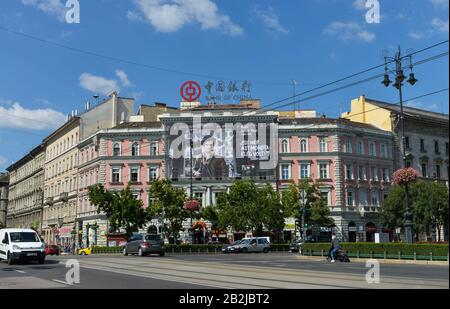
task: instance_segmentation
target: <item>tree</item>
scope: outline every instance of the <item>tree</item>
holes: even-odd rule
[[[32,229],[37,232],[39,232],[40,228],[40,222],[37,220],[33,220],[31,224],[31,229]]]
[[[399,186],[393,186],[390,191],[387,197],[383,202],[380,214],[381,222],[383,226],[392,229],[399,227],[404,228],[404,219],[405,205],[404,207],[405,193],[403,187]]]
[[[182,231],[183,221],[190,216],[183,207],[186,199],[186,193],[184,189],[180,188],[175,188],[171,185],[170,181],[166,179],[160,180],[159,179],[152,182],[150,188],[150,193],[153,200],[152,204],[147,210],[151,218],[154,218],[160,216],[169,221],[169,225],[164,228],[167,228],[168,235],[172,235],[176,243],[180,231]]]
[[[98,184],[89,188],[89,196],[91,203],[97,207],[97,213],[105,213],[109,221],[111,231],[117,232],[121,229],[125,230],[128,239],[134,231],[135,233],[147,223],[149,218],[148,215],[143,207],[142,201],[134,198],[129,186],[118,192],[111,192],[106,190],[103,185]]]
[[[320,183],[315,183],[308,179],[300,181],[297,185],[291,184],[288,190],[283,191],[282,196],[282,200],[285,212],[285,217],[299,217],[303,214],[302,208],[305,208],[307,216],[305,223],[316,225],[322,227],[334,227],[335,225],[334,221],[330,216],[330,211],[328,206],[321,196],[320,191]],[[302,203],[302,191],[305,198],[304,206]]]
[[[211,222],[211,229],[217,229],[218,225],[218,213],[215,208],[214,208],[210,206],[203,208],[200,213],[202,218]]]
[[[231,227],[234,231],[253,231],[257,236],[261,235],[264,229],[271,230],[281,230],[284,226],[284,218],[283,209],[279,195],[269,183],[259,189],[253,181],[235,181],[229,191],[230,192],[219,195],[217,204],[218,214],[218,226],[223,229]]]
[[[436,226],[444,226],[445,239],[448,240],[449,213],[449,194],[448,187],[444,183],[438,182],[433,182],[431,186],[431,194],[430,199],[431,197],[432,212],[436,218]],[[440,231],[442,230],[438,229],[438,233],[439,239],[441,238]]]

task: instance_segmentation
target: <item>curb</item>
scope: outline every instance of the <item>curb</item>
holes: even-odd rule
[[[421,265],[442,266],[449,266],[449,262],[447,261],[436,261],[406,260],[384,259],[375,259],[379,262],[383,264],[392,264],[415,265]],[[308,256],[295,256],[295,258],[301,260],[324,261],[326,257]],[[367,263],[366,262],[373,259],[361,258],[352,258],[350,260],[353,262]]]

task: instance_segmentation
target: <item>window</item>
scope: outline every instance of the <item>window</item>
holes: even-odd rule
[[[435,154],[440,154],[439,147],[439,143],[436,139],[434,142]]]
[[[345,151],[348,153],[352,153],[352,142],[349,138],[348,140],[347,138],[345,146]]]
[[[201,204],[203,200],[203,193],[199,192],[193,194],[194,199],[196,199],[200,201]]]
[[[348,191],[347,194],[347,206],[354,206],[354,200],[353,193],[352,191]]]
[[[379,206],[378,199],[378,192],[376,191],[372,191],[371,194],[371,205],[374,206]]]
[[[376,151],[375,144],[374,142],[370,142],[369,145],[369,154],[372,156],[376,156]]]
[[[368,199],[367,190],[363,189],[362,188],[359,192],[359,204],[362,206],[368,206]]]
[[[149,179],[150,181],[154,180],[158,178],[158,168],[156,167],[150,167],[149,170]]]
[[[329,196],[329,191],[321,191],[321,198],[324,202],[325,200],[325,202],[327,206],[330,205]]]
[[[150,154],[151,156],[155,156],[158,155],[158,143],[156,142],[152,142],[150,145]]]
[[[436,165],[436,175],[437,179],[440,179],[441,178],[441,174],[440,165]]]
[[[383,168],[382,171],[382,178],[384,182],[389,182],[389,172],[388,168]]]
[[[322,179],[329,179],[329,165],[327,164],[319,164],[319,178]]]
[[[422,152],[426,152],[425,148],[425,144],[424,139],[420,139],[420,151]]]
[[[319,146],[320,152],[325,152],[329,151],[327,149],[327,139],[325,137],[321,137],[320,139],[319,137]]]
[[[422,165],[421,163],[422,173],[422,177],[427,177],[427,166],[424,162]]]
[[[140,193],[133,193],[132,195],[135,200],[140,200],[141,196],[140,198]]]
[[[287,153],[289,152],[288,145],[289,147],[288,141],[284,139],[283,141],[282,139],[281,146],[281,152],[283,153]]]
[[[301,164],[300,167],[300,177],[301,179],[305,179],[310,178],[310,164]]]
[[[286,164],[282,164],[284,165],[281,165],[281,178],[282,180],[286,180],[290,179],[290,165]]]
[[[381,143],[381,157],[386,158],[388,157],[387,150],[387,145],[383,143],[382,145]]]
[[[308,143],[306,139],[302,139],[300,142],[300,152],[305,153],[303,152],[308,152]]]
[[[445,153],[448,157],[449,153],[449,144],[447,141],[445,144]]]
[[[362,165],[358,166],[358,179],[361,180],[366,180],[366,175],[365,166],[360,166]]]
[[[378,172],[376,167],[371,167],[371,181],[378,181]]]
[[[130,181],[133,182],[138,182],[139,180],[139,167],[131,167],[130,170]]]
[[[409,137],[405,136],[404,139],[405,148],[408,149],[410,148]]]
[[[346,167],[346,179],[348,180],[352,180],[354,178],[353,175],[353,165],[351,164],[347,164]]]
[[[357,148],[358,155],[359,154],[361,155],[364,154],[364,146],[362,141],[358,141]]]
[[[121,168],[117,167],[116,167],[112,168],[112,170],[111,175],[112,173],[111,182],[114,183],[119,183],[121,181],[120,179]]]
[[[121,154],[121,148],[119,143],[114,143],[113,148],[113,156],[120,156]]]
[[[135,156],[139,156],[139,145],[136,141],[136,143],[133,143],[132,148],[132,154],[130,155]]]

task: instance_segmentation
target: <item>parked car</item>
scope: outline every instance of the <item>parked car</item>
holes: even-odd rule
[[[299,252],[299,251],[301,247],[304,243],[331,243],[331,239],[329,236],[325,235],[318,235],[320,236],[314,235],[309,235],[302,239],[298,239],[292,242],[290,246],[290,252]]]
[[[19,261],[28,260],[37,260],[40,264],[44,264],[46,255],[45,252],[45,245],[37,233],[31,229],[0,229],[0,260],[5,259],[11,265]]]
[[[91,255],[92,253],[93,247],[88,247],[86,248],[78,249],[78,255]]]
[[[55,245],[47,245],[45,248],[45,254],[48,255],[60,255],[60,250],[59,246]]]
[[[129,254],[136,254],[140,256],[146,256],[150,254],[157,254],[160,256],[165,256],[165,251],[164,242],[159,235],[153,234],[134,234],[123,248],[123,253],[126,257]]]

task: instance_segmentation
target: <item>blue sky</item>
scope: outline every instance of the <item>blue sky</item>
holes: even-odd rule
[[[249,80],[252,84],[251,92],[252,98],[261,98],[263,106],[292,95],[291,79],[297,81],[297,91],[301,92],[382,63],[382,56],[384,49],[392,55],[399,44],[405,50],[418,50],[448,39],[449,33],[448,14],[449,0],[380,0],[381,22],[377,24],[367,24],[365,16],[367,11],[364,0],[157,0],[80,0],[80,24],[69,24],[65,22],[66,0],[1,0],[0,5],[0,170],[4,169],[34,147],[65,119],[65,115],[74,109],[83,110],[83,103],[97,93],[103,96],[111,89],[118,89],[121,95],[137,97],[136,107],[142,103],[164,102],[176,107],[180,100],[179,88],[186,80],[196,80],[203,86],[209,81]],[[393,87],[385,89],[378,79],[302,103],[300,108],[313,109],[332,118],[349,109],[350,100],[364,94],[368,97],[398,103],[398,94]],[[405,98],[411,98],[448,87],[448,56],[415,67],[415,72],[419,82],[415,87],[405,86]],[[448,91],[443,93],[409,102],[413,106],[448,114]],[[97,57],[62,48],[10,32],[17,32],[78,49],[169,70],[158,70]],[[415,56],[416,61],[447,51],[448,43]],[[382,67],[348,82],[383,73]],[[170,71],[186,72],[181,74]]]

